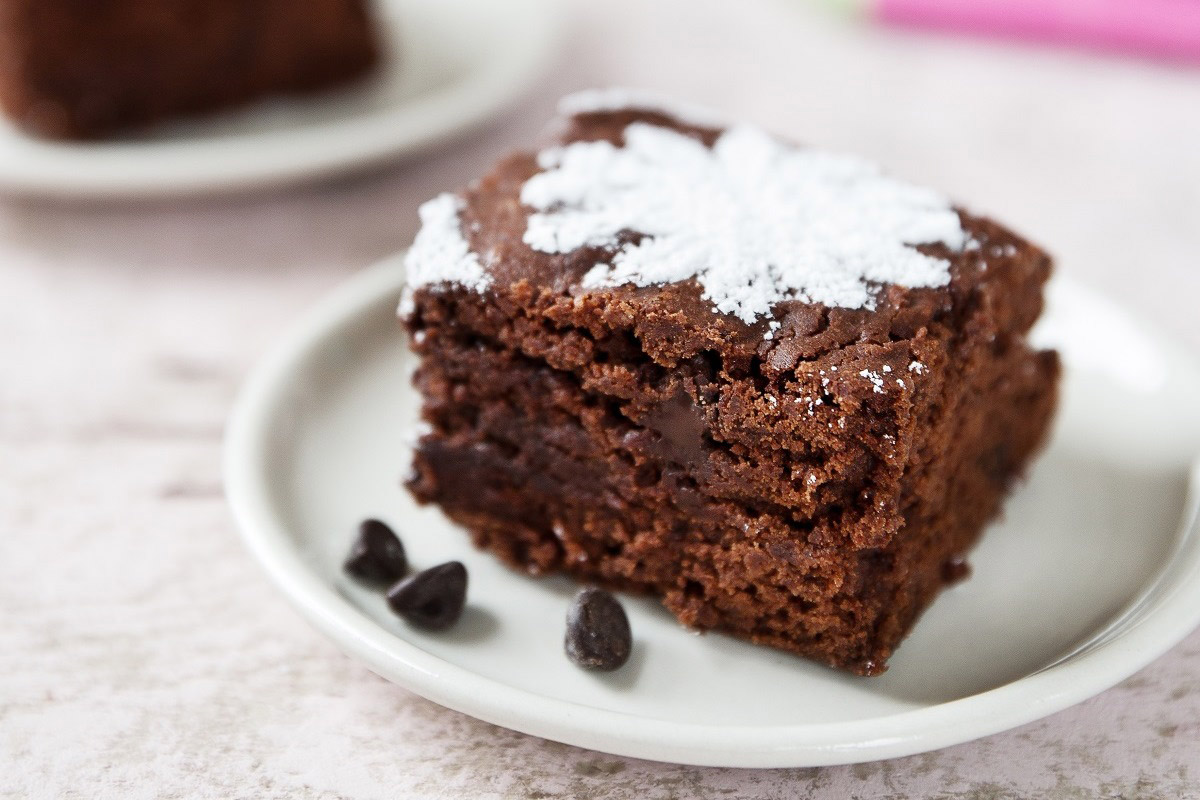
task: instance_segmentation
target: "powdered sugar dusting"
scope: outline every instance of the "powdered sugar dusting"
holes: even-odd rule
[[[865,378],[872,384],[874,393],[884,393],[884,382],[882,377],[876,372],[864,369],[859,372],[860,376]]]
[[[666,114],[681,122],[701,127],[723,127],[726,122],[716,112],[702,106],[681,102],[661,93],[646,89],[617,87],[583,90],[561,98],[557,107],[559,115],[574,116],[579,114],[628,110],[641,110]]]
[[[477,255],[471,250],[462,232],[460,214],[463,204],[462,199],[450,193],[444,193],[421,205],[419,212],[422,226],[405,258],[406,282],[399,309],[399,315],[406,316],[413,311],[412,292],[417,288],[445,283],[463,286],[481,292],[490,285],[491,277],[483,268]]]
[[[715,308],[752,324],[782,300],[795,299],[846,308],[873,308],[873,285],[889,283],[910,287],[939,287],[949,282],[948,262],[918,252],[912,245],[939,242],[956,251],[967,242],[957,214],[943,195],[883,175],[873,164],[853,157],[786,146],[755,127],[741,126],[728,129],[712,147],[670,129],[638,122],[626,127],[624,148],[605,142],[578,142],[539,153],[540,172],[522,186],[521,201],[535,210],[528,221],[523,241],[538,251],[563,254],[584,246],[613,248],[611,263],[596,265],[582,280],[584,288],[665,284],[695,278]],[[636,243],[619,245],[617,237],[622,231],[644,234]]]

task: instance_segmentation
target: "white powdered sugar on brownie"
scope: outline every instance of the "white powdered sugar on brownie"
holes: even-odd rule
[[[610,248],[612,256],[584,276],[583,288],[660,285],[695,279],[715,309],[752,323],[769,314],[776,303],[792,299],[846,308],[873,308],[875,287],[887,283],[916,288],[945,286],[949,281],[948,261],[921,253],[914,245],[939,243],[956,252],[967,242],[957,213],[943,195],[884,175],[875,165],[858,158],[785,145],[756,127],[730,127],[710,148],[694,138],[665,127],[636,122],[625,128],[623,148],[601,141],[575,143],[542,151],[537,159],[542,170],[522,186],[521,202],[533,209],[523,239],[539,252],[568,253],[582,247]]]
[[[421,205],[419,212],[422,226],[404,260],[406,283],[399,309],[400,316],[408,316],[412,310],[412,293],[415,289],[442,284],[463,286],[482,293],[490,284],[492,278],[483,268],[477,255],[471,250],[462,232],[460,214],[463,204],[462,199],[450,193],[444,193]]]
[[[584,90],[562,97],[557,106],[558,113],[563,116],[574,116],[582,114],[636,110],[661,113],[683,123],[696,126],[717,128],[725,126],[726,121],[715,112],[705,107],[679,101],[652,90],[635,88],[611,87]]]

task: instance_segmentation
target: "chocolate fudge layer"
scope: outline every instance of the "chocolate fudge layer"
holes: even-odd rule
[[[239,105],[266,95],[313,91],[348,81],[367,72],[378,58],[366,0],[131,0],[0,0],[0,105],[19,126],[33,134],[56,138],[95,138],[158,121]]]
[[[965,556],[1047,434],[1055,403],[1058,358],[1029,348],[1024,336],[1039,314],[1051,259],[1002,226],[953,207],[938,194],[891,179],[857,159],[790,147],[749,126],[719,127],[698,111],[664,108],[641,96],[609,91],[568,97],[562,134],[541,153],[516,153],[459,195],[443,195],[422,208],[423,228],[407,260],[410,284],[401,307],[421,362],[416,378],[430,430],[418,443],[410,488],[418,499],[438,504],[485,548],[532,574],[562,570],[586,581],[655,594],[687,626],[723,631],[865,675],[881,674],[888,658],[941,588],[966,574]]]

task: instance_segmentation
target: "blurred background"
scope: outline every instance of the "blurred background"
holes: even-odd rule
[[[241,548],[223,500],[219,462],[224,422],[240,382],[274,339],[338,282],[412,242],[421,201],[478,176],[498,156],[536,141],[563,93],[591,86],[643,86],[716,108],[798,141],[865,155],[905,178],[942,189],[967,206],[1002,220],[1054,253],[1059,271],[1099,288],[1200,353],[1200,51],[1174,45],[1158,52],[1121,38],[1063,43],[1070,35],[1015,27],[1005,36],[982,36],[978,19],[950,25],[973,33],[877,23],[867,10],[800,0],[562,0],[554,51],[514,98],[468,131],[447,131],[417,154],[257,190],[142,199],[71,198],[68,192],[6,191],[0,205],[0,765],[0,797],[383,796],[397,787],[424,796],[671,796],[865,796],[1025,797],[1060,788],[1062,797],[1099,797],[1139,786],[1145,797],[1198,796],[1195,723],[1200,706],[1200,639],[1195,636],[1129,682],[1083,705],[1022,729],[927,756],[853,768],[756,772],[693,769],[598,756],[493,728],[394,689],[333,650],[291,612]]]

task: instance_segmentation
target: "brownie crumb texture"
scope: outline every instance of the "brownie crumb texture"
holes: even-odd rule
[[[209,0],[0,0],[0,107],[25,132],[49,138],[93,140],[159,122],[238,106],[267,96],[310,92],[344,84],[368,73],[378,60],[379,50],[367,0]]]
[[[877,674],[942,586],[967,576],[965,556],[1043,441],[1052,418],[1059,367],[1055,353],[1030,349],[1025,335],[1038,316],[1051,264],[1048,255],[1004,227],[955,206],[938,193],[892,178],[860,159],[789,145],[749,125],[722,126],[713,114],[631,90],[598,90],[566,98],[559,133],[538,152],[516,152],[460,193],[440,195],[421,209],[423,227],[409,254],[401,313],[421,362],[415,378],[429,430],[418,442],[409,488],[419,500],[437,504],[484,548],[531,574],[564,571],[590,583],[653,594],[688,627],[723,631],[865,675]]]

